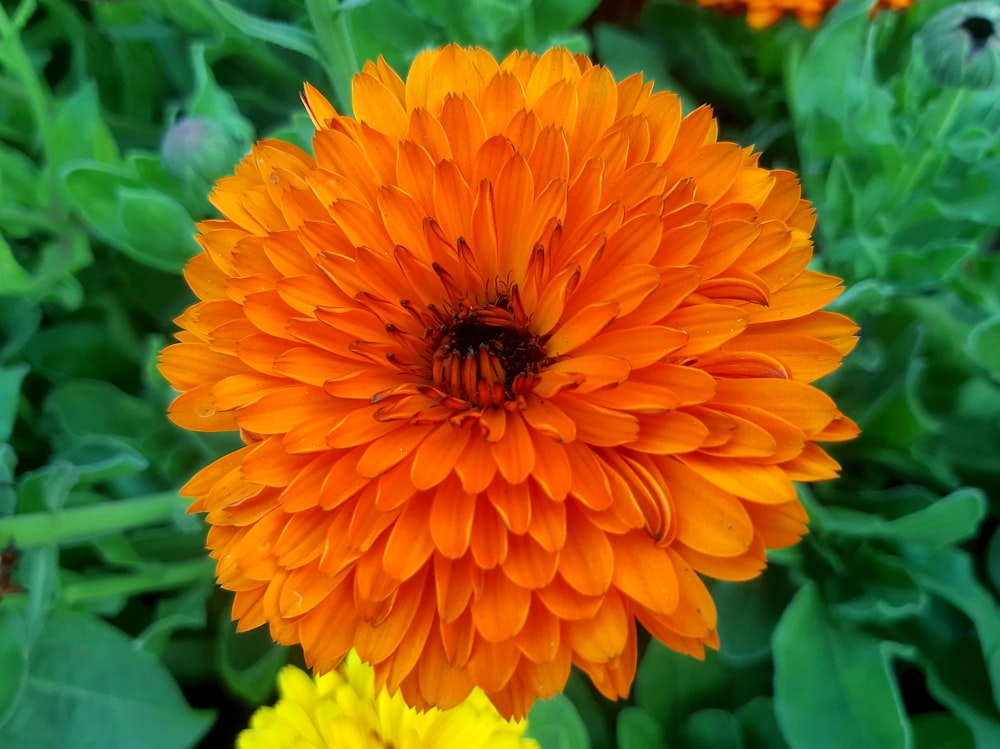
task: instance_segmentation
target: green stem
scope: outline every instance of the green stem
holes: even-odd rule
[[[315,32],[321,58],[320,62],[333,86],[337,111],[343,114],[351,114],[351,82],[353,77],[360,69],[352,38],[348,13],[340,5],[339,0],[306,0],[306,5],[311,24]]]
[[[897,199],[904,202],[908,200],[910,194],[920,181],[925,178],[927,169],[940,154],[934,146],[940,143],[947,143],[946,137],[961,109],[968,101],[970,91],[962,87],[951,92],[951,100],[939,127],[929,142],[931,146],[925,148],[924,152],[911,171],[901,188],[896,191]]]
[[[37,131],[41,136],[41,141],[47,153],[51,151],[51,130],[49,126],[48,93],[41,79],[36,75],[20,38],[20,31],[37,8],[35,0],[23,0],[12,19],[0,4],[0,60],[20,82],[32,113]]]
[[[60,512],[36,512],[0,519],[0,540],[12,539],[17,546],[52,545],[70,544],[142,526],[167,523],[185,510],[188,501],[182,498],[175,492],[165,492],[126,500],[114,501],[67,509]]]
[[[152,591],[165,590],[184,587],[213,579],[214,561],[205,557],[176,563],[150,566],[142,570],[123,574],[104,576],[66,584],[62,589],[60,595],[60,602],[71,607],[84,602],[124,596],[127,597]]]

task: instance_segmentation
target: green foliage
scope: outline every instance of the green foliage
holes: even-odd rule
[[[792,746],[881,748],[904,747],[911,743],[911,730],[892,671],[892,658],[902,654],[898,646],[830,622],[815,586],[809,585],[801,589],[784,613],[774,636],[775,679],[774,684],[778,722]]]
[[[66,747],[140,746],[159,748],[194,746],[213,721],[211,713],[191,711],[169,673],[155,657],[133,647],[129,638],[116,628],[86,614],[63,611],[52,612],[39,632],[29,635],[13,608],[0,610],[3,616],[4,650],[19,650],[14,679],[9,683],[18,685],[14,708],[0,727],[0,738],[6,746],[31,746],[40,749],[62,749]]]
[[[545,749],[590,749],[591,743],[585,726],[572,702],[565,695],[557,695],[550,699],[538,702],[532,711],[527,734],[528,738],[535,738]]]
[[[179,431],[163,415],[173,394],[155,371],[155,356],[175,330],[171,321],[191,300],[179,272],[195,250],[194,223],[216,215],[206,195],[260,137],[275,135],[308,148],[311,127],[297,100],[304,80],[312,82],[347,112],[352,75],[378,54],[400,70],[423,48],[453,41],[484,46],[497,55],[561,44],[596,57],[621,77],[636,72],[681,95],[686,112],[706,101],[714,107],[724,136],[764,151],[762,163],[796,170],[817,213],[816,268],[843,277],[848,290],[833,306],[861,324],[860,345],[822,385],[863,429],[862,437],[835,449],[844,477],[801,492],[811,517],[811,534],[794,549],[775,552],[768,572],[751,583],[713,583],[722,647],[699,662],[653,643],[643,646],[631,701],[612,706],[575,675],[563,695],[536,705],[529,730],[545,749],[902,747],[936,749],[1000,746],[1000,496],[1000,97],[997,89],[942,86],[936,56],[926,57],[929,20],[949,2],[921,0],[908,13],[867,18],[868,0],[844,0],[814,32],[788,22],[759,32],[688,4],[651,3],[633,27],[585,23],[597,0],[127,0],[123,2],[22,1],[0,7],[0,550],[12,539],[22,555],[14,579],[30,593],[0,599],[0,746],[180,747],[229,745],[250,709],[270,699],[276,672],[293,654],[271,643],[267,630],[235,634],[227,597],[215,589],[201,519],[187,515],[177,488],[236,440]]]

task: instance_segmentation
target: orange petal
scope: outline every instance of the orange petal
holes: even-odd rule
[[[425,566],[434,546],[429,525],[431,506],[430,498],[417,496],[404,506],[403,510],[393,525],[383,556],[383,564],[386,574],[398,580],[408,580]]]
[[[675,610],[679,602],[679,587],[676,570],[668,554],[643,532],[634,532],[624,535],[608,535],[614,554],[614,568],[613,585],[625,595],[638,602],[651,611],[660,614],[669,614]]]
[[[528,608],[528,614],[524,625],[513,639],[521,651],[527,658],[536,663],[550,663],[561,653],[561,622],[559,618],[551,613],[541,602],[532,601]]]
[[[401,585],[390,614],[376,626],[364,621],[359,622],[354,634],[354,647],[363,660],[376,663],[383,661],[399,648],[406,639],[418,609],[422,604],[426,590],[426,569],[412,579]]]
[[[546,551],[557,552],[562,549],[566,541],[566,507],[564,503],[545,498],[540,498],[532,504],[532,512],[528,532]]]
[[[568,543],[564,546],[559,556],[558,572],[571,587],[585,595],[597,596],[605,593],[611,583],[614,567],[614,556],[612,547],[605,533],[597,528],[587,519],[577,512],[568,512],[566,518]]]
[[[524,422],[519,413],[512,413],[507,416],[506,423],[506,428],[502,439],[491,443],[491,453],[502,476],[511,484],[518,484],[525,481],[531,473],[535,463],[535,452],[533,443]]]
[[[493,480],[497,470],[497,464],[492,455],[490,445],[477,435],[468,441],[462,454],[457,461],[454,469],[462,484],[463,489],[470,494],[476,494],[486,490]]]
[[[635,625],[619,595],[613,591],[605,595],[601,605],[592,617],[566,623],[567,636],[575,653],[584,659],[596,663],[606,662],[618,656],[624,651],[629,635],[629,629]]]
[[[653,454],[664,455],[690,452],[699,448],[705,441],[710,432],[700,419],[682,411],[672,411],[658,414],[643,414],[638,417],[639,425],[639,437],[628,445],[630,449]]]
[[[183,428],[205,432],[231,431],[238,429],[234,412],[218,410],[211,395],[215,383],[209,382],[193,388],[178,396],[170,405],[168,415],[171,421]]]
[[[751,544],[754,534],[753,524],[742,503],[727,491],[722,490],[693,470],[681,460],[663,459],[657,463],[671,490],[671,500],[673,505],[677,540],[696,550],[716,556],[729,557],[744,553]]]
[[[558,397],[557,404],[577,425],[577,439],[593,446],[616,446],[632,442],[638,434],[638,422],[635,416],[599,406],[581,398],[569,394]]]
[[[400,426],[377,439],[369,445],[358,461],[357,469],[360,474],[368,478],[374,478],[380,476],[413,452],[417,447],[436,427],[430,426],[418,426],[408,424]]]
[[[531,478],[537,483],[548,498],[557,501],[564,500],[573,485],[573,468],[564,445],[536,432],[532,434],[532,440],[535,446],[536,460],[535,467]]]
[[[490,570],[503,562],[507,556],[508,548],[507,544],[508,532],[497,512],[490,506],[483,504],[477,510],[474,517],[470,540],[470,550],[476,565],[485,570]]]
[[[481,636],[477,636],[467,668],[475,684],[487,692],[496,691],[503,688],[513,675],[522,656],[515,644],[509,640],[504,640],[496,643],[490,642]]]
[[[521,630],[527,619],[532,596],[530,591],[511,581],[501,568],[485,571],[480,595],[472,602],[471,609],[472,617],[479,634],[489,642],[496,643],[512,638]]]
[[[508,554],[502,566],[507,576],[516,584],[526,589],[538,589],[551,583],[555,575],[558,563],[558,554],[546,550],[530,536],[511,534],[508,538]]]
[[[755,464],[747,461],[721,458],[691,453],[676,457],[696,473],[723,490],[748,501],[769,504],[778,504],[794,500],[796,496],[795,488],[785,472],[777,466]]]
[[[617,302],[610,301],[592,304],[585,307],[566,321],[559,324],[548,343],[548,349],[552,357],[570,353],[598,334],[617,316],[619,309]]]
[[[441,554],[451,559],[457,559],[465,554],[469,546],[476,507],[479,502],[479,496],[461,491],[449,483],[440,484],[435,492],[429,521],[431,534],[436,547]]]
[[[446,558],[439,553],[435,553],[433,559],[433,575],[435,586],[435,597],[437,610],[442,622],[454,621],[466,609],[473,595],[475,586],[473,580],[474,575],[480,580],[483,572],[474,566],[471,559],[467,556],[454,561]]]
[[[590,596],[584,595],[577,591],[557,575],[549,585],[534,592],[536,596],[552,614],[563,620],[579,620],[588,618],[593,616],[601,606],[604,596]]]
[[[532,504],[533,500],[530,483],[526,481],[519,484],[511,484],[504,481],[496,481],[491,484],[488,493],[489,499],[504,525],[511,533],[520,535],[526,533],[530,523]]]

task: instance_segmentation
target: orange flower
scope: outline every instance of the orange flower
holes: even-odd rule
[[[833,7],[838,4],[839,0],[696,0],[699,5],[727,14],[736,15],[745,14],[748,26],[755,29],[768,27],[776,23],[787,13],[794,14],[800,23],[807,28],[814,28]],[[869,17],[873,17],[880,9],[902,10],[910,7],[915,0],[876,0],[869,12]]]
[[[636,666],[636,620],[671,648],[697,656],[718,644],[715,607],[698,573],[729,580],[754,578],[766,564],[765,549],[792,545],[804,534],[806,517],[792,482],[832,478],[839,467],[816,443],[851,438],[857,429],[812,382],[836,368],[855,342],[850,320],[820,308],[841,293],[840,280],[808,270],[814,215],[791,172],[762,169],[753,150],[717,140],[717,125],[706,107],[682,117],[679,99],[634,76],[616,84],[609,71],[561,49],[494,60],[486,51],[451,47],[419,54],[404,82],[381,59],[353,81],[354,118],[339,114],[310,86],[303,96],[316,127],[314,158],[282,141],[262,141],[211,197],[225,218],[200,224],[202,254],[191,259],[185,276],[200,300],[178,318],[180,342],[162,352],[162,372],[180,393],[170,410],[176,424],[200,431],[240,430],[247,446],[206,467],[182,489],[211,525],[208,540],[221,585],[235,592],[234,614],[243,630],[268,623],[276,641],[302,644],[308,662],[321,673],[335,668],[351,647],[374,666],[377,681],[416,706],[454,707],[478,685],[505,716],[524,717],[534,700],[560,692],[574,663],[610,698],[628,694]]]

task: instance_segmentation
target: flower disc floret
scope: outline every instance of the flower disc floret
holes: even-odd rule
[[[820,309],[842,291],[839,279],[808,270],[814,215],[792,173],[761,168],[753,150],[717,140],[717,125],[706,107],[682,117],[680,99],[634,76],[617,83],[608,70],[561,49],[494,60],[486,51],[452,46],[419,54],[404,81],[382,60],[367,65],[353,83],[354,117],[342,116],[311,86],[303,97],[316,128],[312,156],[281,141],[262,141],[211,197],[224,218],[200,224],[201,253],[188,263],[186,277],[199,300],[179,317],[179,342],[162,353],[162,372],[180,393],[170,410],[173,421],[192,430],[239,430],[246,445],[199,472],[182,490],[210,523],[208,541],[221,585],[235,592],[234,613],[242,630],[266,624],[280,643],[299,643],[318,672],[333,670],[352,647],[374,670],[377,689],[399,690],[413,706],[452,708],[480,687],[504,716],[525,716],[533,701],[560,692],[575,664],[610,698],[628,694],[637,662],[637,621],[667,646],[697,656],[718,644],[715,608],[700,575],[730,580],[752,579],[765,566],[767,549],[793,545],[807,529],[793,482],[833,478],[839,467],[818,444],[849,439],[857,429],[812,382],[835,369],[856,341],[850,319]]]

